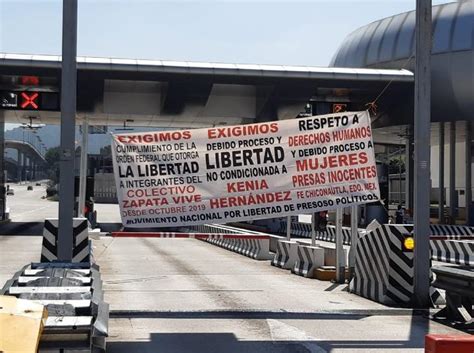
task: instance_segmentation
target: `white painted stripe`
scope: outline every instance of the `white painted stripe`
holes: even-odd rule
[[[43,230],[43,241],[48,241],[52,246],[56,247],[56,237],[45,228]]]
[[[18,283],[23,284],[25,284],[29,282],[34,280],[47,278],[51,278],[53,277],[49,277],[29,276],[20,276],[18,279]],[[91,282],[91,278],[89,277],[68,277],[68,279],[73,279],[81,281],[84,284],[90,284]]]
[[[50,261],[52,261],[57,260],[57,256],[51,253],[46,247],[42,246],[42,250],[41,255],[45,257]]]
[[[9,287],[9,294],[35,293],[86,293],[91,291],[91,287],[87,286],[78,286],[76,287]]]
[[[90,253],[90,249],[89,245],[85,247],[80,253],[73,257],[73,262],[85,262],[87,257],[88,257]]]
[[[93,318],[92,316],[61,316],[59,317],[55,316],[51,316],[46,319],[45,327],[48,328],[76,327],[74,328],[83,327],[87,327],[91,326]]]
[[[24,271],[24,275],[28,276],[32,276],[36,275],[40,272],[46,270],[44,269],[25,269]],[[71,269],[72,271],[85,274],[85,275],[89,275],[90,274],[90,270],[88,269]]]
[[[75,308],[86,308],[90,307],[91,303],[91,300],[33,300],[33,301],[43,305],[70,305],[74,307]]]

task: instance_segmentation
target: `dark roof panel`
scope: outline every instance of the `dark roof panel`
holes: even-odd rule
[[[458,7],[458,3],[454,3],[450,4],[447,4],[441,7],[437,15],[435,23],[433,38],[433,43],[432,52],[435,53],[445,52],[450,50],[452,28],[454,23],[455,17]]]
[[[414,51],[415,12],[411,11],[376,21],[356,30],[343,42],[330,65],[335,66],[364,67],[376,65],[380,63],[406,59],[410,57]],[[433,54],[473,49],[474,45],[473,31],[474,23],[474,8],[472,0],[462,0],[457,2],[434,6],[432,10],[433,22]]]
[[[452,50],[463,50],[474,49],[474,32],[473,28],[474,20],[474,6],[473,2],[466,1],[466,2],[461,3],[459,10],[458,15],[455,21],[452,39]]]
[[[406,18],[400,30],[398,37],[396,48],[393,59],[407,58],[411,55],[413,46],[414,39],[415,17],[415,13],[411,12],[406,15]]]
[[[383,40],[384,36],[386,30],[393,18],[394,17],[386,18],[379,22],[379,25],[373,35],[370,43],[367,55],[367,64],[369,65],[375,63],[379,61],[379,52],[382,40]]]
[[[400,16],[396,16],[392,17],[392,20],[386,31],[386,33],[383,38],[382,44],[380,49],[380,53],[379,60],[382,61],[390,61],[393,57],[393,53],[395,44],[400,28],[404,22],[404,21],[408,14],[403,14]]]

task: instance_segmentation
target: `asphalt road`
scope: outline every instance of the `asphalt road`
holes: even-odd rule
[[[300,277],[270,265],[269,261],[257,261],[201,241],[188,239],[116,238],[102,237],[93,241],[94,257],[101,268],[106,301],[111,304],[107,353],[151,352],[164,353],[232,353],[367,352],[423,352],[425,333],[460,333],[455,330],[428,320],[423,315],[412,315],[411,310],[390,308],[349,293],[345,286]],[[9,225],[0,225],[0,238],[0,284],[2,284],[25,264],[39,260],[42,238],[38,236],[14,236],[11,226],[26,228],[26,234],[40,235],[44,218],[57,216],[57,203],[42,199],[44,187],[33,187],[33,191],[27,191],[25,185],[16,185],[14,196],[9,196],[8,202],[13,222]],[[100,216],[106,222],[119,221],[117,205],[100,205]]]
[[[14,183],[9,183],[10,187],[14,190],[14,195],[7,195],[7,206],[10,210],[10,216],[11,222],[7,224],[0,224],[0,235],[38,235],[42,234],[42,229],[45,218],[58,218],[58,202],[48,200],[43,198],[46,194],[46,181],[42,181],[40,186],[36,186],[36,182],[20,184]],[[118,204],[95,204],[95,209],[97,212],[97,220],[101,227],[106,231],[118,230],[121,226],[121,222]],[[33,186],[33,190],[26,190],[29,185]]]
[[[12,222],[43,222],[45,218],[57,217],[58,213],[58,203],[41,198],[46,195],[46,183],[41,181],[41,186],[36,186],[34,181],[33,183],[17,184],[9,183],[10,188],[14,190],[14,195],[7,195],[7,207],[10,208],[10,217]],[[27,186],[32,186],[33,190],[27,190]]]
[[[418,315],[412,316],[411,310],[390,308],[349,293],[345,286],[300,277],[270,265],[269,261],[257,261],[201,241],[190,239],[115,238],[102,237],[93,241],[95,259],[100,266],[104,285],[105,299],[110,305],[108,353],[152,352],[163,353],[238,353],[361,352],[424,352],[424,334],[429,333],[460,333]],[[37,236],[0,236],[0,282],[3,283],[26,263],[39,260],[42,238]]]
[[[198,240],[188,239],[150,239],[102,238],[95,242],[95,257],[102,270],[106,300],[110,303],[111,315],[108,352],[192,352],[196,353],[221,352],[424,352],[424,335],[428,332],[457,332],[451,329],[429,321],[421,316],[412,316],[410,311],[390,308],[349,293],[345,286],[300,277],[270,265],[268,261],[257,261]]]

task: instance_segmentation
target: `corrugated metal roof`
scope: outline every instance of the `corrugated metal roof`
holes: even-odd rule
[[[360,28],[348,35],[339,48],[332,61],[330,66],[366,67],[386,62],[409,58],[414,52],[415,11],[400,14],[377,21]],[[432,54],[438,54],[453,51],[474,50],[474,2],[470,0],[455,2],[434,6],[432,11],[433,29],[433,45]]]
[[[326,67],[275,65],[218,63],[156,60],[110,58],[96,57],[77,57],[78,69],[83,70],[91,69],[98,70],[108,70],[134,72],[150,72],[179,73],[212,75],[262,77],[289,78],[322,79],[345,79],[350,80],[361,79],[370,81],[391,80],[402,82],[408,82],[413,81],[413,74],[407,70],[365,69]],[[61,56],[53,55],[38,55],[20,54],[0,53],[0,66],[19,66],[45,68],[60,68]]]

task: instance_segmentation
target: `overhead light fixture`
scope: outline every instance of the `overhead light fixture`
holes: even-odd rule
[[[116,131],[127,131],[134,130],[134,128],[129,127],[128,128],[127,123],[135,122],[134,121],[133,119],[127,119],[123,121],[123,128],[117,128]]]

